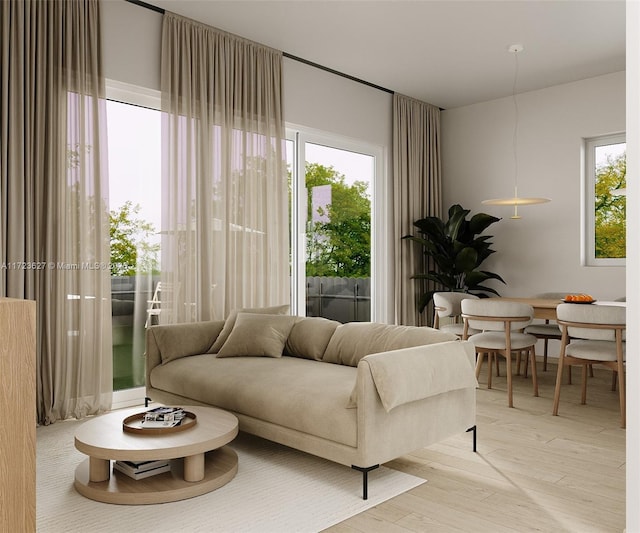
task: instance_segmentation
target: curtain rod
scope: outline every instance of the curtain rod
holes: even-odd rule
[[[348,74],[333,69],[291,54],[283,51],[283,57],[294,60],[313,67],[350,80],[373,88],[394,95],[395,91],[375,84]],[[161,8],[140,0],[125,0],[125,1],[153,11],[161,14],[165,14],[165,9]]]

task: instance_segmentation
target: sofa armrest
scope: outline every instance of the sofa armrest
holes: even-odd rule
[[[364,357],[358,365],[355,392],[358,428],[358,466],[369,466],[385,462],[463,432],[475,425],[476,413],[476,384],[474,366],[475,351],[468,341],[451,341],[460,351],[458,356],[465,362],[460,380],[446,391],[409,401],[410,397],[425,396],[419,388],[399,399],[399,403],[388,410],[384,406],[372,373],[371,356]],[[427,379],[418,368],[407,363],[419,353],[418,358],[429,359],[442,350],[445,343],[429,345],[375,354],[378,358],[387,359],[405,369],[402,373],[402,384]],[[438,379],[441,364],[435,366],[434,378]]]
[[[145,331],[145,379],[146,387],[150,388],[150,373],[155,367],[161,364],[161,359],[160,350],[153,331],[154,327],[163,327],[161,326],[151,326]]]
[[[387,412],[400,405],[424,399],[450,391],[477,386],[473,362],[475,354],[474,345],[468,341],[451,341],[368,355],[363,359],[369,366],[372,379],[382,403]]]

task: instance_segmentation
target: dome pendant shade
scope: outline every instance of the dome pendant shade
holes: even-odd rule
[[[508,198],[500,198],[485,200],[480,203],[485,205],[506,206],[514,206],[514,215],[509,218],[514,219],[519,219],[522,217],[518,215],[518,206],[525,205],[532,205],[546,203],[552,201],[548,198],[540,197],[519,197],[517,193],[517,188],[514,189],[514,197]]]
[[[511,198],[504,198],[490,199],[480,202],[485,205],[508,206],[531,205],[538,204],[547,203],[552,200],[548,198],[538,197],[528,197],[526,198],[515,197]]]

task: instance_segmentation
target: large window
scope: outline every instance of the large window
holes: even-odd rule
[[[587,139],[585,143],[585,158],[584,203],[583,216],[585,237],[583,259],[585,264],[593,266],[616,266],[625,264],[626,250],[626,142],[624,134]]]
[[[376,193],[382,181],[382,153],[380,147],[309,130],[291,129],[288,136],[287,155],[291,179],[292,205],[292,297],[294,313],[309,316],[320,316],[344,322],[384,319],[377,310],[381,304],[373,295],[381,296],[385,291],[375,291],[376,274],[383,243],[380,223],[384,224],[384,209],[377,210],[375,206],[381,206]]]
[[[107,108],[111,266],[113,354],[113,374],[114,402],[118,406],[140,402],[144,396],[144,373],[145,327],[153,318],[148,311],[159,276],[161,207],[161,134],[159,96],[156,92],[109,81],[107,88]]]

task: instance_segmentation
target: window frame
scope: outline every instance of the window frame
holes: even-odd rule
[[[583,164],[582,195],[582,234],[581,261],[583,266],[607,267],[616,266],[625,267],[627,258],[596,258],[595,253],[595,199],[596,169],[595,152],[598,147],[624,143],[626,146],[626,132],[616,133],[583,139],[583,155],[582,160]]]
[[[291,313],[305,316],[306,310],[305,244],[306,234],[306,220],[302,219],[307,213],[307,198],[304,185],[305,165],[305,143],[318,144],[342,150],[364,154],[374,158],[374,175],[371,187],[371,321],[388,322],[388,278],[389,274],[388,253],[388,229],[390,220],[386,179],[386,155],[384,147],[373,143],[286,122],[286,139],[293,142],[294,147],[292,177],[292,194],[291,219],[292,223],[291,240]]]
[[[153,109],[161,112],[161,92],[159,91],[110,79],[105,79],[105,100],[114,101],[125,104]],[[112,409],[116,409],[143,405],[146,397],[146,388],[143,386],[128,389],[114,390],[112,394]]]

